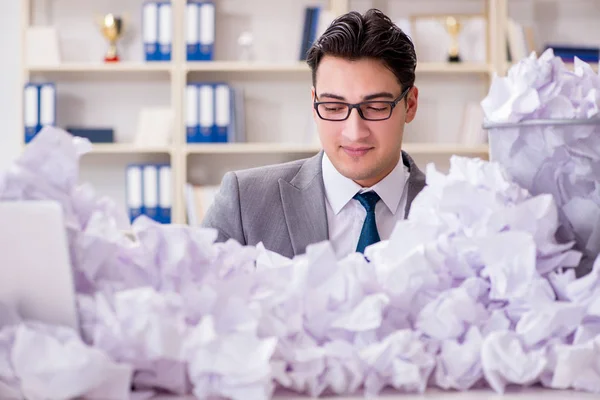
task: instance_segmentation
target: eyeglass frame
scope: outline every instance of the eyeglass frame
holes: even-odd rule
[[[338,122],[344,121],[348,119],[353,109],[357,109],[358,114],[363,120],[368,121],[382,121],[390,119],[397,104],[408,95],[412,86],[408,86],[396,99],[392,101],[380,100],[370,100],[362,102],[356,103],[349,103],[337,101],[314,101],[313,106],[316,112],[320,119],[327,121]],[[368,119],[364,116],[362,111],[360,107],[366,104],[371,104],[373,103],[385,103],[391,105],[389,116],[385,118],[375,119]],[[323,118],[320,113],[317,107],[322,104],[334,104],[343,105],[348,107],[348,112],[345,118],[341,119],[331,119]]]

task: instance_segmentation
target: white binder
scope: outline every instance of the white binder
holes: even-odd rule
[[[152,219],[157,220],[158,212],[158,173],[157,166],[152,164],[148,164],[143,167],[143,209],[145,215]]]
[[[199,23],[199,60],[208,61],[213,59],[213,55],[215,38],[215,24],[216,12],[214,3],[210,2],[200,2]]]
[[[39,92],[38,85],[32,84],[26,84],[24,91],[24,114],[25,142],[27,143],[32,140],[38,131],[39,123]]]
[[[216,128],[214,142],[227,142],[229,131],[231,124],[231,90],[228,84],[217,84],[215,87],[215,122]]]
[[[185,105],[186,109],[185,117],[186,123],[186,139],[188,143],[194,143],[199,141],[199,87],[194,84],[188,84],[186,87],[186,101]]]
[[[161,3],[159,6],[159,10],[158,14],[159,18],[158,31],[158,38],[160,58],[161,61],[170,61],[172,52],[172,39],[173,35],[172,16],[172,7],[170,3]]]
[[[198,141],[203,142],[213,142],[214,111],[214,87],[210,84],[199,84],[199,130]]]
[[[127,166],[126,179],[126,197],[128,213],[132,223],[138,216],[142,215],[142,170],[140,165],[132,164]]]
[[[157,61],[160,59],[160,55],[158,47],[158,39],[159,5],[155,2],[146,2],[143,6],[143,38],[144,50],[146,61]]]
[[[186,45],[187,61],[197,61],[200,59],[199,50],[199,16],[200,8],[198,3],[190,2],[186,4]]]
[[[159,193],[158,202],[159,216],[158,220],[162,223],[167,224],[171,223],[172,196],[171,175],[171,165],[161,165],[159,168],[159,180],[158,178]]]
[[[40,88],[40,118],[40,127],[49,126],[55,126],[56,122],[56,90],[54,84],[42,84]]]

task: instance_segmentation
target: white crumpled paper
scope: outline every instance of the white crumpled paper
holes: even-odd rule
[[[554,56],[552,49],[548,49],[538,57],[533,53],[510,68],[506,77],[494,77],[489,93],[481,103],[489,130],[490,158],[502,164],[517,183],[535,195],[545,193],[551,194],[557,205],[561,226],[557,234],[562,242],[575,241],[575,249],[584,253],[578,275],[588,273],[594,260],[600,252],[600,117],[598,113],[600,102],[600,76],[586,63],[576,58],[571,69],[558,57]]]
[[[3,390],[0,385],[0,398],[10,398],[14,396],[35,399],[66,399],[80,397],[95,399],[129,399],[132,371],[131,365],[115,362],[103,350],[85,345],[74,331],[67,328],[41,325],[34,322],[29,322],[4,328],[0,333],[0,382],[12,390]],[[3,347],[8,343],[10,347]]]
[[[215,243],[215,231],[175,225],[161,225],[141,216],[127,229],[135,232],[136,241],[128,240],[121,231],[122,215],[109,200],[97,198],[89,186],[83,188],[76,183],[79,143],[62,130],[45,128],[1,179],[0,199],[55,199],[63,205],[75,277],[82,336],[58,327],[22,321],[0,308],[0,391],[55,398],[80,395],[124,400],[132,393],[144,399],[156,392],[249,400],[269,399],[281,388],[309,395],[364,393],[372,397],[388,386],[399,392],[423,392],[429,387],[463,390],[486,385],[501,393],[507,385],[539,383],[552,388],[571,388],[599,392],[600,326],[600,257],[589,275],[576,279],[572,269],[578,265],[582,254],[554,238],[560,223],[556,206],[551,194],[534,196],[514,182],[499,164],[453,156],[449,174],[442,174],[431,165],[427,169],[427,186],[413,202],[408,219],[398,223],[390,239],[366,248],[366,257],[356,252],[338,261],[329,242],[311,244],[306,253],[291,260],[268,250],[261,244],[247,247],[233,241]]]

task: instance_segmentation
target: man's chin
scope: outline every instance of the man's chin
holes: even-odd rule
[[[365,171],[364,169],[360,171],[359,171],[352,169],[345,169],[347,170],[343,170],[342,175],[343,175],[347,178],[353,180],[353,181],[358,183],[360,182],[369,181],[373,178],[373,174],[369,171]]]

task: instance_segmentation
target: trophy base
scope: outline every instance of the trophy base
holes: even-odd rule
[[[118,55],[113,55],[115,56],[105,56],[104,61],[108,63],[117,62],[121,61]]]
[[[461,59],[459,55],[449,55],[448,58],[448,62],[453,63],[457,63],[461,62]]]

